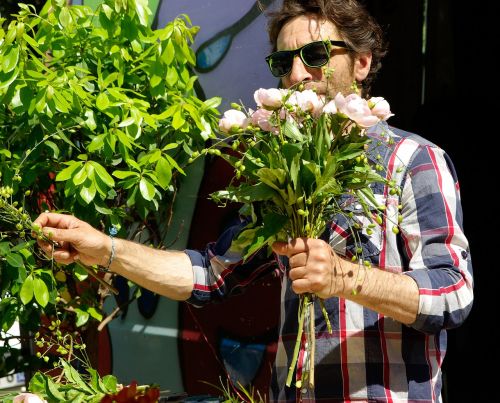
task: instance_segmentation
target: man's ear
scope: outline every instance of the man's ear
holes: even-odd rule
[[[367,76],[370,70],[372,59],[372,52],[364,53],[355,55],[354,64],[354,76],[356,81],[359,82],[363,81]]]

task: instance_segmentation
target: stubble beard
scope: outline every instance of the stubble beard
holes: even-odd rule
[[[327,80],[319,81],[312,81],[305,84],[305,89],[312,89],[316,91],[320,95],[326,95],[328,99],[333,99],[339,92],[346,96],[354,92],[353,87],[354,78],[354,74],[349,72],[349,73],[346,72],[338,74],[334,71],[331,76]]]

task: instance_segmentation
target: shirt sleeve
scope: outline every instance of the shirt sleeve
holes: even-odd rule
[[[417,151],[408,168],[408,175],[404,185],[401,199],[403,220],[401,226],[401,232],[405,250],[409,261],[409,270],[405,274],[413,278],[419,286],[419,305],[417,319],[411,326],[420,331],[427,333],[436,333],[443,329],[456,327],[463,323],[471,310],[473,298],[473,287],[472,268],[468,243],[463,231],[462,214],[458,181],[452,162],[442,149],[428,145],[422,147]]]
[[[185,250],[186,255],[190,258],[194,275],[194,285],[191,297],[186,301],[196,306],[202,306],[211,302],[219,302],[231,295],[239,293],[246,285],[250,284],[255,280],[275,270],[277,263],[272,257],[268,257],[266,248],[263,248],[243,262],[242,252],[231,246],[232,242],[246,225],[246,222],[240,222],[228,228],[216,242],[208,244],[204,250]]]

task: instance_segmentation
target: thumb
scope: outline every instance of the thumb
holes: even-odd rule
[[[289,248],[288,249],[289,244],[286,242],[276,241],[271,245],[273,252],[279,255],[283,255],[288,256]]]

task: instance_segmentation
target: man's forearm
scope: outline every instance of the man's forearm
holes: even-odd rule
[[[416,320],[419,304],[419,290],[417,284],[411,277],[401,274],[397,274],[385,271],[374,267],[370,268],[339,258],[338,262],[346,280],[345,292],[343,297],[360,304],[375,311],[383,314],[405,324],[411,324]]]
[[[141,244],[121,239],[115,239],[115,257],[110,267],[112,271],[127,278],[141,286],[166,297],[176,300],[185,300],[190,297],[193,287],[193,274],[191,262],[187,255],[181,251],[166,251],[151,248]]]

